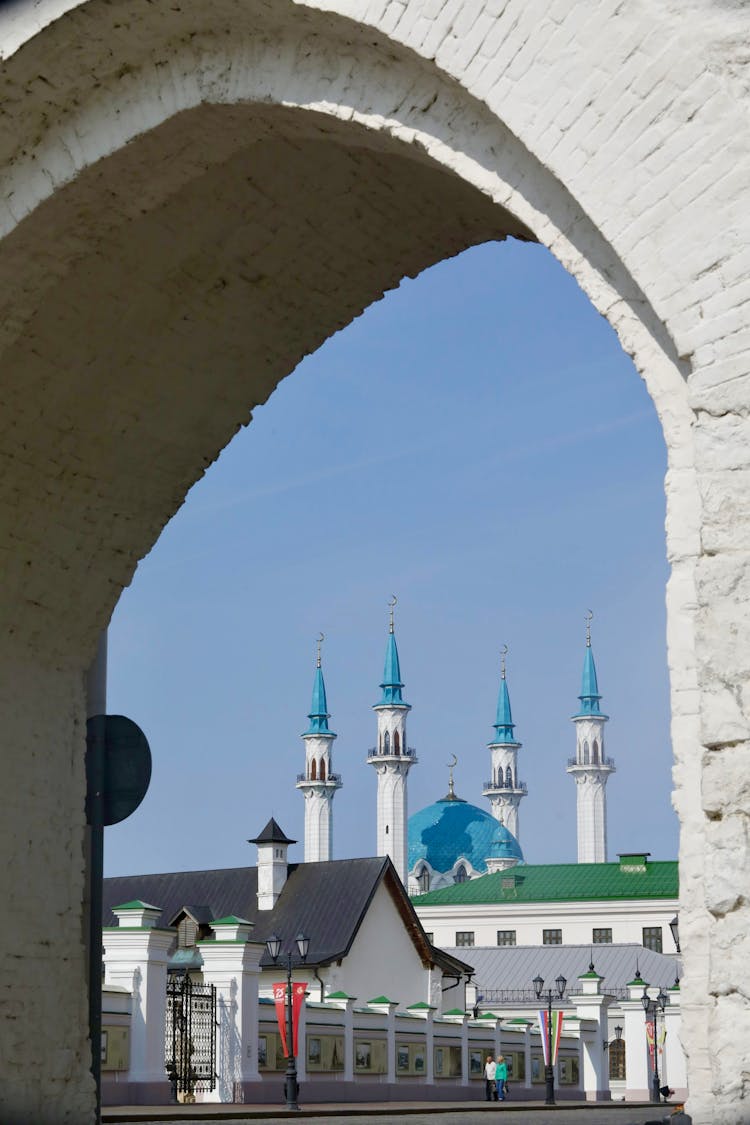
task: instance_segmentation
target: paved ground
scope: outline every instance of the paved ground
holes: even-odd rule
[[[489,1125],[494,1118],[502,1118],[503,1125],[643,1125],[668,1119],[671,1107],[667,1105],[566,1103],[550,1109],[534,1102],[498,1104],[470,1103],[411,1103],[335,1105],[318,1105],[303,1109],[293,1118],[320,1125],[333,1121],[338,1125],[388,1125],[392,1122],[402,1122],[406,1125]],[[288,1125],[290,1115],[275,1106],[204,1105],[177,1107],[105,1107],[101,1113],[104,1125],[124,1125],[127,1121],[143,1125],[164,1125],[168,1122],[195,1123],[202,1125],[227,1125],[233,1121],[262,1121],[266,1125]]]

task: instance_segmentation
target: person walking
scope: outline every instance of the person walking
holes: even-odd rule
[[[486,1060],[485,1069],[485,1095],[487,1101],[496,1100],[497,1096],[496,1083],[495,1079],[496,1073],[496,1064],[492,1055],[488,1055]]]
[[[507,1083],[508,1071],[507,1064],[502,1055],[498,1055],[496,1064],[495,1073],[496,1100],[505,1100],[507,1093]]]

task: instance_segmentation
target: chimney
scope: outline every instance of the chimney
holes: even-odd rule
[[[276,904],[286,881],[288,870],[287,850],[289,845],[297,842],[288,838],[272,817],[259,835],[247,842],[258,845],[258,861],[257,865],[258,887],[257,893],[258,907],[260,911],[272,910]]]

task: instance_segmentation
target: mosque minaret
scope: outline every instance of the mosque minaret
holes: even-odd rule
[[[614,761],[605,757],[604,728],[609,717],[601,712],[599,702],[601,698],[591,644],[590,623],[593,614],[589,611],[587,618],[586,642],[579,712],[571,718],[576,725],[576,757],[569,760],[567,771],[575,778],[577,795],[577,834],[579,863],[607,863],[606,785],[610,774],[615,771]]]
[[[333,772],[332,749],[336,734],[329,730],[326,693],[321,663],[321,644],[324,637],[321,633],[317,643],[317,659],[313,688],[309,727],[302,736],[305,746],[305,773],[298,776],[296,787],[302,791],[305,799],[305,825],[304,848],[305,862],[327,861],[332,859],[332,805],[336,790],[342,786],[341,777]]]
[[[377,744],[370,752],[367,760],[375,769],[377,776],[377,834],[376,855],[389,856],[404,885],[407,879],[407,829],[408,815],[407,782],[409,770],[417,761],[414,751],[407,745],[406,720],[411,706],[403,700],[399,658],[394,629],[394,608],[397,600],[394,596],[390,605],[390,620],[381,698],[373,707],[377,717]]]
[[[518,841],[519,837],[519,819],[518,814],[520,802],[527,793],[526,784],[518,779],[517,756],[522,744],[515,739],[509,694],[506,676],[506,662],[507,646],[504,646],[501,659],[501,677],[495,724],[496,737],[489,743],[491,776],[490,781],[485,783],[482,794],[490,801],[492,814]]]

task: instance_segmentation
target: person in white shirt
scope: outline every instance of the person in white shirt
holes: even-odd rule
[[[496,1068],[496,1064],[492,1055],[488,1055],[485,1066],[485,1095],[487,1101],[493,1101],[496,1097],[496,1085],[495,1080]]]

